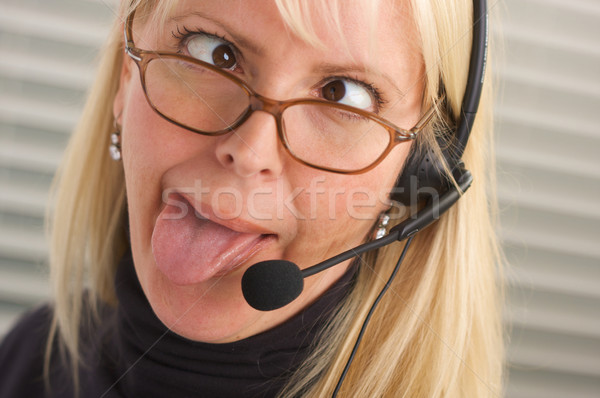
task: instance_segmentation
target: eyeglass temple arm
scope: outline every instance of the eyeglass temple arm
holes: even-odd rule
[[[438,107],[445,99],[445,94],[443,93],[434,103],[429,109],[421,118],[413,128],[409,130],[411,135],[415,135],[426,125],[427,125],[437,111]]]
[[[133,18],[135,13],[134,9],[127,18],[123,28],[124,32],[124,36],[125,50],[126,54],[138,62],[142,60],[135,52],[135,46],[133,40],[132,30],[132,26]]]

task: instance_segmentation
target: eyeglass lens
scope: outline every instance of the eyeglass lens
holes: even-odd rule
[[[235,82],[201,65],[178,58],[162,57],[155,58],[148,63],[145,73],[145,83],[147,96],[156,109],[166,117],[188,127],[208,133],[224,132],[237,122],[250,105],[250,98],[247,92]],[[350,171],[362,169],[374,163],[388,147],[391,133],[378,123],[359,114],[324,104],[309,104],[299,103],[285,109],[282,115],[283,132],[289,149],[295,157],[315,166]]]

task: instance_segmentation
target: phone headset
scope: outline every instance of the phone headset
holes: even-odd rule
[[[389,279],[370,309],[332,397],[336,397],[372,314],[379,301],[390,285],[400,266],[412,239],[416,233],[430,225],[452,206],[470,186],[472,182],[471,173],[465,169],[461,159],[473,126],[481,96],[484,79],[488,44],[488,17],[486,0],[473,0],[473,9],[472,46],[467,84],[456,129],[451,136],[452,145],[445,144],[442,137],[437,138],[443,157],[443,161],[436,156],[431,148],[420,150],[413,145],[402,173],[399,177],[393,199],[407,206],[424,199],[424,193],[442,193],[437,197],[432,198],[412,216],[392,228],[387,235],[349,250],[315,265],[302,270],[294,263],[284,260],[271,260],[260,262],[248,268],[242,279],[242,290],[246,300],[253,308],[263,311],[275,310],[289,304],[301,294],[304,286],[303,279],[366,252],[407,239],[404,249]],[[450,178],[444,173],[446,164],[457,184],[452,183]]]

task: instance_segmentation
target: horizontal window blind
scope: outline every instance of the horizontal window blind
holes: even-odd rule
[[[512,398],[561,397],[597,397],[600,390],[600,244],[600,160],[600,3],[592,0],[490,0],[491,13],[501,13],[504,63],[495,70],[501,83],[496,108],[497,147],[502,228],[500,234],[510,267],[507,273],[508,291],[506,323],[510,330],[507,396]],[[43,231],[43,218],[50,181],[81,109],[87,87],[93,76],[94,60],[111,24],[117,1],[85,0],[2,0],[0,7],[0,187],[0,336],[23,311],[48,298],[46,262],[47,245]]]
[[[503,8],[504,67],[499,68],[501,87],[496,114],[497,148],[502,229],[501,234],[509,263],[507,324],[512,328],[508,350],[509,374],[507,396],[512,398],[597,397],[600,389],[600,207],[597,202],[600,197],[600,38],[600,5],[597,1],[511,0],[498,5]]]
[[[88,85],[92,82],[94,60],[112,22],[117,1],[83,0],[2,0],[0,7],[0,106],[0,335],[4,333],[24,310],[48,299],[49,291],[47,280],[47,243],[44,236],[43,221],[50,182],[61,157],[70,133],[78,119]]]

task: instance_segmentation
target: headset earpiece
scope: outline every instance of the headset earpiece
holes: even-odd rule
[[[469,71],[465,92],[461,106],[461,111],[455,128],[447,138],[451,139],[449,143],[444,143],[444,138],[437,138],[442,154],[449,170],[454,176],[462,174],[463,166],[461,159],[471,132],[477,111],[482,91],[487,57],[488,29],[487,2],[483,0],[474,0],[473,9],[474,13],[473,18],[472,43]],[[390,198],[406,206],[412,207],[434,195],[442,195],[451,188],[450,180],[444,173],[445,168],[442,162],[431,148],[419,148],[416,142],[412,147],[402,172],[397,181],[395,191]]]
[[[402,172],[397,181],[395,191],[391,198],[392,199],[406,206],[411,207],[428,200],[434,195],[440,195],[447,191],[451,184],[449,177],[445,173],[445,167],[449,168],[452,173],[458,162],[444,150],[448,147],[448,143],[442,143],[443,137],[437,140],[446,164],[436,155],[433,149],[429,147],[419,148],[419,142],[414,143],[408,156]]]

